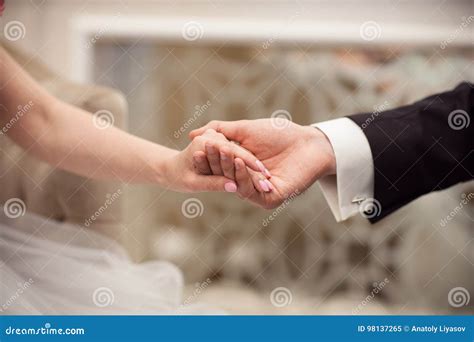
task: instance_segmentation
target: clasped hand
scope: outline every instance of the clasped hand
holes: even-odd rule
[[[268,209],[277,207],[287,198],[293,194],[299,194],[305,190],[319,178],[334,173],[336,168],[334,153],[326,136],[316,128],[307,126],[301,126],[289,121],[284,125],[278,125],[271,119],[260,119],[258,120],[244,120],[232,122],[214,121],[190,133],[192,143],[188,146],[186,155],[192,154],[192,165],[198,178],[204,181],[210,190],[219,190],[214,187],[219,186],[229,192],[235,192],[242,198]]]

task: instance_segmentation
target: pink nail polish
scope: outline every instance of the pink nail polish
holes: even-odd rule
[[[259,180],[259,183],[262,188],[264,192],[268,192],[269,190],[268,186],[265,182],[264,180]]]
[[[233,193],[237,191],[237,187],[235,183],[229,182],[227,183],[225,183],[224,187],[226,192],[230,192]]]
[[[262,173],[265,171],[265,167],[261,161],[257,159],[256,162],[257,167],[259,168]]]
[[[260,170],[265,176],[270,178],[271,176],[270,172],[268,170],[263,164],[260,160],[256,160],[256,164],[257,166]]]
[[[269,191],[272,191],[274,188],[271,182],[267,179],[264,180],[264,181],[267,185],[269,189]]]
[[[268,169],[265,168],[264,173],[266,177],[271,178],[271,175]]]

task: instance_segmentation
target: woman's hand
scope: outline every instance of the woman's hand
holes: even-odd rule
[[[176,152],[166,161],[164,169],[164,179],[161,183],[173,190],[185,192],[222,191],[231,192],[248,193],[255,190],[253,183],[257,183],[258,191],[265,191],[259,185],[259,179],[266,179],[261,173],[263,164],[259,161],[249,152],[243,148],[227,140],[224,135],[210,128],[197,137],[181,152]],[[238,181],[239,189],[237,185],[236,180]]]

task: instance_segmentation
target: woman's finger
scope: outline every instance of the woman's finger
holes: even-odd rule
[[[250,152],[244,148],[236,144],[230,143],[232,153],[235,157],[239,157],[241,159],[245,162],[246,166],[255,171],[261,172],[265,177],[270,178],[271,176],[269,171],[260,160],[259,160]]]
[[[246,164],[250,168],[255,171],[258,171],[265,175],[265,177],[270,178],[271,174],[261,161],[256,158],[253,154],[244,148],[237,144],[229,142],[225,134],[218,132],[212,128],[207,128],[202,131],[202,136],[206,138],[211,140],[216,148],[221,149],[225,146],[229,146],[230,151],[237,157],[241,158]],[[212,163],[211,166],[212,169]]]
[[[233,153],[226,148],[222,148],[221,150],[220,148],[220,156],[221,168],[223,172],[224,176],[230,179],[235,179],[234,164],[234,157]]]
[[[260,193],[267,193],[273,191],[273,185],[265,178],[261,174],[250,169],[246,166],[242,159],[236,158],[234,161],[235,169],[235,173],[237,185],[237,190],[241,198],[255,200],[256,196],[260,196],[259,192]]]
[[[207,157],[205,153],[201,151],[198,151],[193,154],[193,164],[199,174],[208,175],[212,174],[212,172],[208,162]]]
[[[235,177],[237,185],[237,191],[240,197],[246,199],[252,197],[256,192],[252,180],[245,164],[243,160],[239,158],[234,158],[235,173]]]
[[[260,172],[256,172],[248,168],[248,172],[252,181],[253,185],[258,192],[263,193],[267,193],[273,191],[274,187],[270,180],[266,179]]]
[[[221,167],[219,151],[214,145],[213,143],[209,142],[208,141],[205,145],[206,152],[208,161],[213,174],[216,175],[223,175],[223,172]]]

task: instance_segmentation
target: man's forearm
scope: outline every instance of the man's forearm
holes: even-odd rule
[[[460,182],[472,179],[474,172],[473,136],[474,132],[471,123],[474,99],[474,92],[471,84],[463,83],[454,90],[431,96],[414,104],[378,113],[360,114],[316,124],[329,138],[336,154],[337,175],[322,178],[320,182],[323,192],[337,220],[343,220],[359,212],[374,223],[414,199],[429,192],[443,189]],[[363,211],[369,209],[369,213]]]
[[[374,222],[380,219],[420,196],[433,191],[441,190],[458,183],[472,179],[474,172],[474,127],[473,123],[474,97],[473,84],[463,83],[453,90],[431,96],[410,105],[393,109],[380,113],[359,114],[350,117],[363,131],[369,141],[373,157],[375,170],[374,181],[374,197],[380,202],[381,214],[370,219]]]

